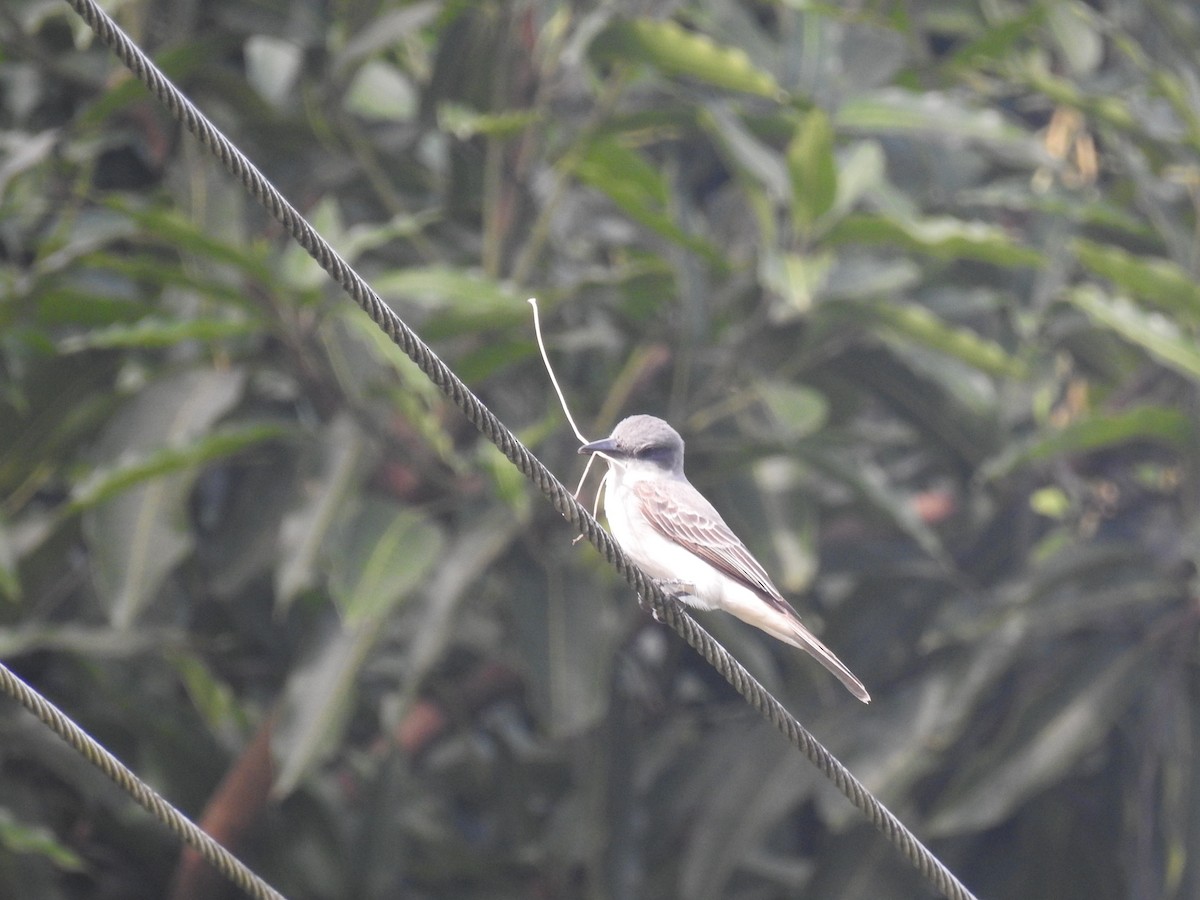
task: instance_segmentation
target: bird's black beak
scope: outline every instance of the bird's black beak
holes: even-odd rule
[[[610,437],[585,444],[578,449],[578,454],[592,454],[599,452],[614,453],[616,449],[616,442]]]

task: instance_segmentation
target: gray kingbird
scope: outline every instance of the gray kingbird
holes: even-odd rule
[[[684,441],[666,421],[647,415],[635,415],[621,421],[607,438],[585,444],[578,451],[582,454],[599,454],[609,463],[604,508],[612,535],[625,553],[646,573],[662,583],[667,592],[698,609],[720,609],[813,656],[865,704],[871,702],[868,692],[850,670],[803,625],[797,613],[772,583],[767,573],[708,501],[688,481],[683,471]]]

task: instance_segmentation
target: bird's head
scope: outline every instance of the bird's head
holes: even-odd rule
[[[588,443],[579,448],[579,454],[600,454],[610,461],[614,461],[625,466],[642,465],[652,466],[670,474],[678,475],[683,473],[684,443],[680,435],[664,420],[648,415],[634,415],[623,420],[615,427],[609,437]]]

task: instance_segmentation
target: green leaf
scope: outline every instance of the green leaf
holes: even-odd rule
[[[496,448],[489,442],[480,442],[478,446],[477,463],[491,481],[492,488],[499,498],[514,514],[525,517],[529,515],[532,502],[528,482],[516,467]]]
[[[283,249],[280,266],[280,276],[286,285],[308,292],[318,292],[329,282],[329,276],[315,258],[297,242],[288,242]],[[353,262],[353,257],[347,257],[343,243],[346,231],[338,200],[332,196],[326,196],[307,211],[306,217],[311,226],[347,261]]]
[[[982,222],[940,217],[917,220],[904,220],[878,215],[858,214],[848,216],[836,224],[826,236],[828,241],[838,243],[891,244],[904,250],[922,252],[941,259],[971,259],[1003,266],[1018,267],[1040,267],[1045,260],[1038,250],[1018,244],[1001,228]]]
[[[720,253],[705,241],[683,231],[668,214],[669,192],[665,179],[637,153],[625,147],[615,137],[604,137],[589,142],[575,166],[575,174],[582,182],[603,192],[621,209],[637,222],[673,241],[696,252],[715,264],[723,262]]]
[[[1185,448],[1194,442],[1195,432],[1191,419],[1184,413],[1174,409],[1147,405],[1111,414],[1094,414],[1030,441],[1012,446],[981,467],[980,478],[990,479],[1003,477],[1024,465],[1070,454],[1083,453],[1137,441],[1145,441],[1177,449]]]
[[[633,205],[662,210],[669,202],[670,194],[665,178],[638,153],[624,145],[619,136],[605,136],[588,142],[575,173],[587,183],[628,200]]]
[[[887,133],[929,135],[939,140],[975,141],[1004,149],[1010,154],[1038,160],[1044,159],[1044,153],[1033,136],[1011,124],[993,107],[978,109],[967,106],[950,94],[935,91],[920,93],[894,88],[885,88],[874,93],[851,98],[838,107],[834,122],[839,133],[854,132],[874,137]]]
[[[1039,515],[1058,520],[1063,519],[1070,510],[1071,502],[1067,494],[1060,488],[1056,486],[1042,488],[1033,492],[1030,497],[1030,508]]]
[[[440,559],[428,576],[428,587],[423,592],[425,600],[412,626],[410,650],[406,659],[404,695],[407,700],[413,699],[429,674],[457,639],[461,606],[472,594],[471,588],[491,569],[528,527],[532,505],[528,490],[524,490],[525,502],[519,509],[508,506],[494,506],[458,531],[440,554]],[[498,451],[487,442],[481,442],[481,456],[499,456]],[[597,691],[598,680],[588,683],[592,690]],[[507,465],[508,472],[516,471],[513,466]]]
[[[456,449],[452,435],[445,427],[446,398],[410,358],[380,329],[356,309],[346,304],[330,317],[326,346],[335,367],[348,372],[363,363],[361,356],[390,368],[391,372],[379,382],[363,385],[354,380],[359,376],[349,376],[356,389],[367,387],[373,392],[384,390],[394,405],[399,416],[413,429],[451,470],[460,470],[464,463]],[[426,327],[421,330],[428,336],[430,329]]]
[[[336,248],[349,263],[358,260],[363,254],[399,240],[407,240],[419,235],[429,225],[439,219],[441,213],[433,208],[409,214],[399,214],[388,220],[363,222],[343,227]]]
[[[1079,78],[1094,74],[1104,57],[1106,37],[1102,37],[1102,31],[1107,32],[1107,25],[1098,25],[1094,15],[1082,2],[1061,2],[1050,4],[1046,7],[1046,23],[1058,46],[1059,53],[1057,57],[1065,63],[1065,68],[1072,76]]]
[[[180,677],[189,696],[211,731],[217,738],[238,734],[247,725],[247,719],[231,686],[215,674],[201,657],[189,652],[179,651],[170,653],[169,657]]]
[[[272,750],[278,772],[272,790],[276,798],[286,797],[339,743],[350,714],[353,710],[353,693],[358,673],[380,633],[378,621],[363,620],[354,625],[340,627],[328,637],[314,655],[291,673],[285,687],[277,725],[272,734]]]
[[[1184,333],[1175,322],[1160,313],[1144,310],[1124,296],[1109,296],[1093,286],[1081,286],[1069,292],[1066,299],[1082,310],[1095,322],[1111,330],[1126,340],[1142,348],[1165,365],[1193,378],[1200,378],[1200,352],[1194,338]]]
[[[155,63],[175,84],[184,83],[200,69],[211,65],[211,61],[232,50],[226,38],[215,33],[203,39],[193,39],[174,47],[166,48],[155,54]],[[146,102],[147,96],[146,88],[135,78],[120,79],[101,95],[84,107],[80,112],[79,125],[89,128],[97,128],[120,112]],[[84,47],[95,35],[81,22],[77,45]],[[110,13],[122,4],[118,3],[105,7]]]
[[[1064,677],[1027,717],[1022,729],[1001,739],[1001,745],[993,745],[989,752],[990,767],[984,776],[969,781],[971,766],[962,777],[966,783],[953,799],[934,814],[927,824],[930,835],[958,834],[985,828],[1004,820],[1031,795],[1056,782],[1082,758],[1096,749],[1125,710],[1140,681],[1136,671],[1145,665],[1146,649],[1140,645],[1096,664],[1097,671],[1076,670],[1064,673]]]
[[[347,109],[363,118],[383,122],[409,122],[418,111],[419,99],[410,78],[398,67],[381,59],[372,59],[365,62],[356,74],[346,96],[345,103]]]
[[[731,107],[729,101],[714,101],[706,104],[699,114],[698,119],[717,145],[725,151],[732,167],[750,176],[754,182],[763,187],[774,203],[783,204],[790,195],[784,163],[777,151],[763,142]]]
[[[387,502],[371,500],[330,539],[329,589],[344,619],[311,659],[291,675],[285,690],[279,725],[272,741],[280,772],[273,789],[277,796],[287,795],[338,743],[353,705],[352,696],[357,677],[381,630],[382,621],[423,581],[439,560],[444,541],[441,529],[420,513]]]
[[[258,322],[208,318],[195,318],[180,320],[170,320],[148,317],[130,325],[119,324],[67,337],[59,342],[59,350],[65,354],[91,349],[134,348],[146,349],[168,347],[186,341],[212,342],[231,337],[250,335],[258,332],[262,326]]]
[[[44,857],[58,869],[69,872],[85,872],[87,867],[83,859],[68,847],[63,844],[46,828],[39,826],[24,825],[16,821],[10,811],[0,807],[0,846],[9,854],[28,854]]]
[[[397,505],[380,501],[369,501],[333,541],[335,546],[329,564],[329,589],[349,625],[365,620],[377,623],[419,584],[437,561],[443,541],[442,531],[423,515]]]
[[[773,310],[776,320],[786,320],[805,315],[812,309],[815,300],[827,286],[837,258],[832,252],[819,252],[807,254],[776,252],[774,247],[763,247],[759,257],[759,278],[763,285],[784,300]]]
[[[471,332],[513,324],[524,320],[528,314],[527,304],[511,287],[480,273],[441,267],[399,269],[376,278],[373,284],[378,293],[392,305],[401,310],[415,306],[430,313],[430,318],[422,325],[422,334],[428,339],[442,338],[466,331]]]
[[[56,129],[48,129],[37,134],[22,134],[14,130],[6,129],[5,136],[7,140],[5,161],[0,167],[0,197],[5,194],[8,184],[23,173],[43,164],[51,155],[60,136]]]
[[[516,338],[508,340],[498,340],[484,344],[456,358],[455,369],[461,379],[468,385],[476,385],[538,355],[535,343],[525,338]]]
[[[70,232],[52,241],[47,241],[40,247],[35,269],[41,283],[47,276],[73,273],[79,261],[109,247],[138,237],[138,223],[121,210],[98,206],[87,210],[72,220]]]
[[[349,36],[342,48],[328,47],[327,52],[333,53],[334,72],[340,77],[364,61],[377,55],[389,53],[426,27],[439,13],[440,5],[433,2],[417,2],[380,11],[370,19],[368,27],[363,27],[355,34]],[[368,25],[364,19],[363,25]]]
[[[837,195],[834,202],[834,216],[840,217],[849,211],[859,200],[880,188],[886,181],[886,160],[882,148],[878,142],[862,140],[855,143],[841,153],[840,166],[837,172]]]
[[[775,742],[755,738],[766,733],[757,723],[753,728],[731,730],[709,735],[709,743],[696,766],[681,774],[683,789],[704,799],[696,805],[688,827],[689,839],[681,849],[679,896],[700,900],[720,900],[738,895],[732,883],[748,858],[760,850],[772,830],[811,795],[813,784],[794,753],[788,753]]]
[[[281,612],[286,611],[298,592],[317,585],[321,562],[320,551],[336,519],[337,512],[360,488],[358,483],[367,448],[364,434],[349,413],[338,413],[321,432],[319,445],[313,452],[315,472],[307,473],[300,483],[303,493],[296,500],[296,507],[287,514],[280,525],[279,550],[274,576],[276,605]]]
[[[257,91],[259,95],[274,106],[282,106],[293,89],[304,61],[304,48],[292,41],[269,35],[253,35],[246,40],[243,49],[248,84]]]
[[[831,250],[830,255],[838,259],[838,264],[833,266],[823,286],[823,297],[828,300],[866,301],[849,303],[827,303],[822,310],[823,314],[834,316],[845,314],[869,321],[871,317],[870,304],[881,297],[902,296],[921,283],[923,275],[922,267],[910,258],[878,254],[834,254]]]
[[[439,128],[461,140],[466,140],[477,135],[505,138],[516,136],[542,120],[542,114],[535,110],[518,110],[499,113],[483,113],[459,103],[444,102],[438,106],[437,117]]]
[[[76,514],[105,502],[146,481],[186,471],[267,441],[279,439],[292,434],[292,429],[277,423],[261,423],[249,425],[221,428],[182,447],[167,447],[142,453],[136,452],[124,454],[112,464],[98,466],[75,484],[70,502],[65,508],[65,514]]]
[[[814,108],[801,121],[787,150],[788,171],[791,179],[793,216],[801,230],[807,230],[833,207],[838,191],[837,165],[834,156],[834,134],[830,118],[822,109]]]
[[[1118,129],[1143,135],[1142,126],[1129,99],[1107,92],[1094,95],[1086,92],[1079,87],[1079,83],[1050,72],[1044,59],[1031,54],[1025,61],[1020,73],[1031,89],[1041,93],[1056,104],[1080,110],[1089,116]]]
[[[139,209],[115,196],[106,200],[109,208],[120,211],[137,223],[144,233],[153,237],[159,244],[192,254],[209,263],[217,262],[229,265],[264,284],[274,282],[274,274],[266,263],[265,248],[233,242],[207,233],[177,210],[152,207]]]
[[[153,252],[130,255],[126,249],[118,245],[111,250],[101,250],[89,253],[79,260],[81,266],[101,272],[118,274],[133,283],[180,289],[182,293],[190,293],[202,297],[210,306],[217,303],[238,308],[242,314],[257,319],[261,306],[247,291],[244,282],[230,279],[213,267],[180,267],[178,260]],[[91,316],[85,313],[82,317],[67,319],[85,324],[103,324],[91,321]],[[139,304],[139,318],[145,315],[146,306]],[[63,289],[69,303],[71,287]],[[99,298],[85,302],[97,303]],[[39,306],[44,300],[39,296]]]
[[[207,430],[240,399],[244,384],[244,372],[199,369],[184,371],[153,383],[133,397],[112,417],[98,448],[98,468],[110,470],[93,485],[87,486],[76,504],[84,510],[84,524],[97,591],[115,628],[128,628],[154,596],[166,575],[190,550],[193,538],[187,527],[187,502],[194,476],[195,462],[231,450],[227,435],[217,436],[215,446],[204,442]],[[246,433],[232,436],[232,446],[246,446]],[[262,431],[251,432],[250,443],[264,438]],[[192,444],[200,441],[201,451],[193,452]]]
[[[808,436],[819,430],[827,421],[829,410],[828,402],[822,393],[806,386],[778,381],[763,381],[757,385],[757,392],[769,412],[773,425],[773,438],[785,443],[795,441]]]
[[[990,26],[977,37],[954,51],[952,58],[954,67],[962,67],[966,69],[978,68],[982,63],[1002,59],[1017,45],[1028,38],[1031,32],[1041,24],[1046,15],[1046,7],[1036,6],[1031,10],[1002,22]]]
[[[720,88],[776,99],[782,95],[781,89],[770,74],[756,67],[747,54],[740,49],[722,46],[706,35],[687,30],[671,20],[637,19],[610,23],[592,42],[589,52],[593,60],[600,63],[622,62],[648,64],[668,76],[686,76]]]
[[[898,530],[907,535],[930,557],[940,562],[947,562],[948,556],[937,534],[922,521],[910,497],[893,488],[883,471],[877,465],[861,463],[846,456],[815,447],[810,443],[797,448],[806,462],[843,483],[857,494],[864,503],[882,513]]]
[[[1075,254],[1082,265],[1120,288],[1160,309],[1183,317],[1192,322],[1200,322],[1200,287],[1193,276],[1173,262],[1160,258],[1136,256],[1121,248],[1077,238],[1072,244]]]
[[[982,337],[970,330],[949,325],[926,308],[897,301],[879,301],[864,305],[873,316],[885,323],[891,329],[931,350],[954,357],[977,369],[998,377],[1023,378],[1028,374],[1026,365],[1006,352],[999,344]]]
[[[17,568],[18,562],[17,552],[12,535],[12,527],[0,516],[0,599],[9,600],[18,600],[21,595],[21,586]]]
[[[98,294],[94,292],[56,284],[57,279],[45,279],[38,285],[36,299],[38,324],[46,326],[61,326],[98,327],[120,322],[135,321],[145,316],[148,310],[146,305],[138,301]],[[6,308],[0,308],[0,328],[9,325],[8,314],[14,314],[18,311],[14,305]]]

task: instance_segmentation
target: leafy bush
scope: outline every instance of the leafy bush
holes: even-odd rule
[[[116,6],[125,27],[507,423],[570,484],[580,462],[535,351],[525,296],[540,296],[558,372],[590,435],[639,410],[668,417],[688,439],[688,471],[876,697],[863,709],[809,660],[720,616],[704,621],[982,897],[1194,897],[1196,633],[1194,590],[1200,301],[1195,275],[1200,23],[1187,6],[1092,3],[819,6],[703,0],[664,4],[440,3],[259,5],[215,3]],[[455,896],[915,897],[928,889],[854,811],[693,656],[637,610],[624,585],[572,537],[499,456],[89,35],[66,6],[24,0],[0,17],[0,367],[0,655],[116,753],[225,840],[290,897]],[[45,732],[9,707],[0,720],[0,887],[27,897],[210,895],[172,841]]]

